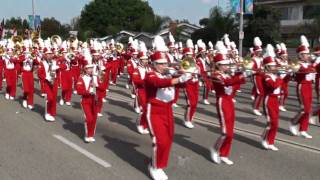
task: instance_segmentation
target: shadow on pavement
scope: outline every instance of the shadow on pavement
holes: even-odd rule
[[[116,138],[111,137],[104,135],[102,137],[107,143],[105,147],[110,150],[121,159],[129,164],[144,174],[148,174],[147,168],[149,161],[150,163],[150,158],[148,157],[144,154],[136,150],[136,148],[140,146],[139,145],[134,143],[129,142]]]

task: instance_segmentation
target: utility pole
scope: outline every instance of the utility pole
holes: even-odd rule
[[[243,29],[243,23],[244,7],[244,1],[242,0],[240,0],[240,20],[239,35],[239,56],[242,57],[243,45],[244,34]]]
[[[35,0],[32,0],[32,8],[33,22],[33,28],[35,31]]]

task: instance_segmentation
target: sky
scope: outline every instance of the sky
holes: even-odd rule
[[[218,4],[224,8],[226,5],[228,0],[148,0],[149,4],[154,10],[156,14],[164,16],[168,16],[174,19],[178,19],[180,20],[185,19],[189,20],[192,24],[198,24],[199,20],[204,17],[208,17],[210,9]],[[84,5],[92,0],[34,0],[36,5],[35,4],[35,8],[36,14],[40,15],[42,19],[45,17],[54,17],[63,23],[69,23],[73,17],[79,16]],[[1,0],[0,13],[0,19],[5,18],[16,17],[27,18],[27,15],[32,14],[32,0]]]

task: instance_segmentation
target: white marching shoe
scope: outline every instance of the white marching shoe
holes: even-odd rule
[[[76,96],[77,92],[78,91],[73,91],[73,95],[74,93]]]
[[[173,102],[172,107],[177,108],[179,107],[179,105],[175,103],[174,104]]]
[[[141,113],[141,109],[139,107],[135,107],[134,109],[137,114],[140,114]]]
[[[305,131],[301,131],[300,134],[301,136],[305,138],[310,139],[313,137],[310,135]]]
[[[219,164],[221,164],[221,158],[219,154],[214,148],[210,148],[211,159],[214,163]]]
[[[317,117],[313,116],[309,118],[309,124],[314,125],[318,124],[316,122],[316,118]]]
[[[64,100],[62,99],[60,99],[59,103],[61,106],[64,105]]]
[[[268,145],[267,141],[263,140],[261,143],[263,147],[264,148],[268,150],[269,148],[270,150],[269,143]]]
[[[107,102],[106,98],[103,98],[102,100],[103,102]]]
[[[127,83],[125,86],[126,89],[129,89],[129,85]]]
[[[258,116],[262,116],[262,114],[259,110],[255,109],[254,108],[253,113]]]
[[[151,176],[153,180],[166,180],[169,178],[164,176],[166,176],[164,172],[163,173],[163,169],[161,172],[161,169],[157,169],[153,167],[150,165],[149,164],[148,168],[150,175]]]
[[[232,165],[235,163],[232,161],[227,157],[221,157],[221,162],[223,162],[228,165]]]
[[[71,102],[67,102],[65,103],[67,106],[71,106]]]
[[[293,134],[291,135],[298,136],[299,135],[298,126],[297,125],[293,125],[291,122],[289,125],[289,131]]]
[[[48,121],[52,122],[55,121],[55,118],[49,114],[45,114],[45,120]]]
[[[256,98],[253,96],[251,96],[251,100],[254,100]]]
[[[269,149],[273,151],[279,151],[279,149],[275,146],[272,144],[273,145],[269,145]]]
[[[23,100],[22,104],[24,108],[27,108],[28,107],[27,102],[26,100]]]
[[[98,118],[99,117],[102,117],[104,115],[101,113],[97,113]]]
[[[150,133],[149,130],[144,128],[143,126],[139,125],[138,124],[137,129],[140,134],[149,134]]]
[[[8,93],[5,94],[5,99],[9,100],[10,97]]]
[[[236,99],[233,98],[232,100],[234,104],[235,103],[237,102]]]
[[[279,110],[285,112],[287,111],[284,106],[279,106]]]
[[[28,105],[28,109],[33,110],[34,107],[32,105]]]
[[[11,96],[10,95],[10,100],[14,100],[15,98]]]
[[[131,98],[133,99],[137,96],[135,94],[131,94]]]
[[[193,129],[194,127],[195,126],[191,123],[193,122],[187,121],[184,122],[185,127],[190,128],[188,129]]]
[[[87,144],[88,143],[95,142],[95,138],[91,137],[85,137],[84,140]]]
[[[203,102],[205,105],[210,105],[210,102],[206,99],[204,99]]]

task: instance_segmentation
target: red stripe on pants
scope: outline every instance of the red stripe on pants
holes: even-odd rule
[[[219,151],[221,157],[227,157],[230,155],[230,151],[234,133],[234,127],[235,115],[234,104],[232,100],[232,97],[222,96],[224,97],[218,97],[216,100],[216,106],[218,114],[220,125],[221,131],[221,135],[216,142],[215,145],[216,150]]]
[[[152,163],[153,167],[158,168],[162,168],[160,169],[167,167],[170,153],[171,146],[173,141],[174,129],[173,115],[172,108],[172,104],[170,103],[167,104],[165,103],[161,104],[148,104],[147,111],[147,116],[149,128],[150,130],[153,143],[153,150]]]
[[[279,101],[277,96],[271,96],[267,95],[264,100],[264,109],[267,119],[267,126],[263,135],[263,139],[267,141],[269,145],[270,144],[274,144],[274,143],[278,128],[279,116]]]

